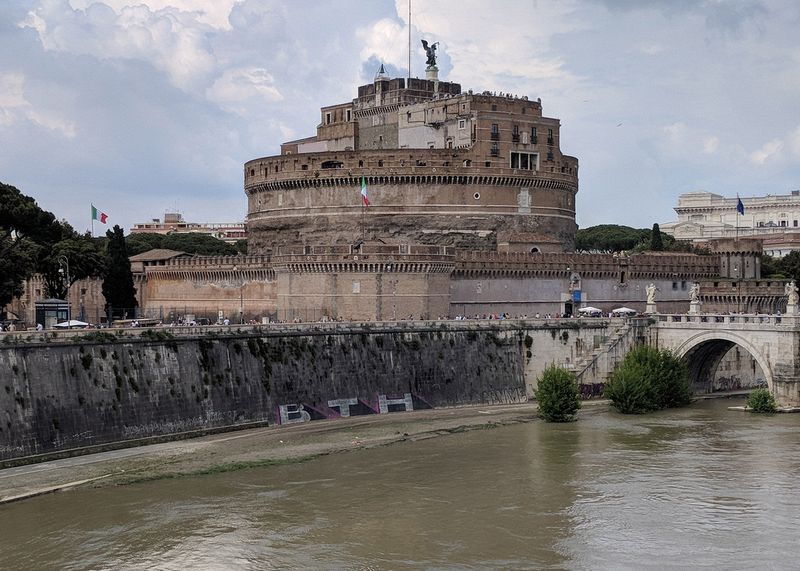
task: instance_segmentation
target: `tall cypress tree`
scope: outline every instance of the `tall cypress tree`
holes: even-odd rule
[[[103,282],[102,291],[106,301],[110,319],[118,319],[135,317],[135,309],[138,305],[125,238],[122,229],[116,224],[113,229],[106,232],[108,240],[107,247],[108,262]]]
[[[654,223],[652,228],[650,250],[653,251],[664,251],[664,246],[662,240],[660,229],[658,223]]]

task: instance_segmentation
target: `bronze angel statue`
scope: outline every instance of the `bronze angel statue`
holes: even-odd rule
[[[438,42],[429,45],[426,40],[422,39],[421,42],[426,52],[427,58],[427,62],[426,62],[429,67],[432,67],[436,65],[436,51]]]

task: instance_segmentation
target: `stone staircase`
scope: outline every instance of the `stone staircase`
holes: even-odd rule
[[[621,326],[612,331],[609,335],[599,346],[583,357],[576,359],[571,368],[577,379],[579,385],[603,385],[619,364],[624,358],[627,353],[637,342],[637,337],[641,332],[641,328],[633,325],[632,321],[626,320]]]

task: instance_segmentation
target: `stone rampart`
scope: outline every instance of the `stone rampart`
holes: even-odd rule
[[[82,335],[77,330],[54,336],[33,332],[5,337],[0,349],[0,461],[102,445],[121,446],[146,439],[258,423],[283,423],[429,407],[520,402],[531,396],[536,378],[549,363],[566,364],[580,360],[607,338],[610,320],[577,320],[469,322],[431,322],[390,325],[319,324],[314,326],[224,327],[220,328],[128,330],[117,335]]]

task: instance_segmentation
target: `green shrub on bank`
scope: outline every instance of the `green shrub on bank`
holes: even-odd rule
[[[558,366],[550,365],[542,374],[537,383],[538,388],[535,392],[535,397],[538,402],[539,415],[548,422],[569,422],[575,420],[575,416],[581,405],[579,388],[574,374]]]
[[[669,351],[663,351],[647,346],[640,346],[630,351],[606,384],[604,389],[605,397],[611,400],[614,407],[620,412],[627,414],[640,414],[663,409],[683,406],[690,403],[692,399],[691,384],[686,366]]]
[[[765,388],[760,388],[752,391],[749,395],[746,403],[746,407],[750,412],[761,413],[773,413],[777,411],[777,407],[774,397],[770,391]]]

